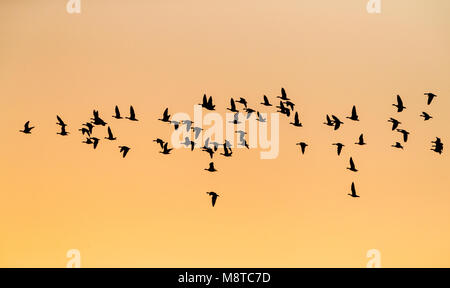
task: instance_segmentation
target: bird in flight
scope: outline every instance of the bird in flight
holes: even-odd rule
[[[341,143],[333,143],[335,144],[331,144],[337,146],[337,154],[339,157],[341,153],[343,148],[345,145]]]
[[[350,164],[350,165],[351,166],[346,168],[351,171],[356,172],[358,171],[356,168],[353,160],[351,156],[350,158],[350,162],[349,160]]]
[[[163,117],[161,119],[157,119],[160,121],[170,123],[169,118],[170,120],[170,115],[168,113],[168,108],[166,108],[163,114]]]
[[[356,193],[355,185],[353,181],[352,183],[351,188],[351,194],[347,194],[350,196],[354,198],[359,198],[360,196],[359,197]]]
[[[359,137],[359,141],[354,144],[360,145],[363,146],[361,145],[365,145],[368,144],[364,142],[364,136],[362,133]]]
[[[130,148],[126,146],[119,146],[120,152],[121,153],[122,153],[123,158],[125,158],[130,150],[132,148]]]
[[[138,121],[138,119],[136,119],[134,107],[133,109],[133,106],[130,106],[130,116],[125,118],[132,121]]]
[[[429,113],[423,112],[422,113],[420,116],[421,117],[425,118],[424,119],[424,121],[427,121],[433,118],[433,117],[428,114]]]
[[[97,137],[93,137],[89,139],[93,141],[93,148],[96,149],[100,140],[101,139],[95,138]]]
[[[114,118],[119,119],[123,119],[123,117],[121,117],[121,114],[118,106],[116,104],[115,109],[115,115],[111,116]]]
[[[195,135],[195,139],[196,139],[198,138],[200,134],[203,129],[199,127],[192,127],[192,129]]]
[[[57,118],[58,122],[56,124],[61,126],[62,127],[66,127],[67,125],[57,114]]]
[[[400,149],[404,149],[404,147],[400,144],[402,143],[397,142],[393,145],[392,146],[392,147]]]
[[[18,131],[23,133],[26,134],[31,134],[31,130],[35,128],[36,127],[30,127],[30,121],[28,121],[24,124],[24,128],[25,129]]]
[[[334,115],[332,115],[334,127],[334,130],[338,130],[342,124],[344,124],[341,120]]]
[[[169,122],[174,125],[174,129],[177,130],[178,130],[180,123],[181,122],[175,121],[172,120],[172,121]]]
[[[166,154],[170,154],[170,152],[174,149],[172,148],[169,149],[168,147],[168,143],[165,143],[163,147],[163,151],[160,151],[160,153],[168,155]]]
[[[265,106],[272,106],[272,103],[271,105],[266,95],[263,96],[264,102],[263,103],[259,103]]]
[[[305,154],[305,150],[308,145],[307,143],[303,142],[298,142],[300,143],[296,143],[296,145],[299,145],[301,149],[302,154]]]
[[[329,115],[327,113],[326,118],[326,122],[322,123],[328,126],[334,126],[334,124]]]
[[[401,112],[405,109],[407,108],[403,105],[403,102],[400,96],[401,95],[397,95],[397,104],[391,104],[396,107],[397,107],[397,112]]]
[[[99,111],[95,110],[93,112],[94,118],[91,118],[92,121],[93,119],[93,124],[96,125],[106,126],[104,125],[108,124],[100,118],[99,115]]]
[[[443,150],[443,144],[440,138],[438,137],[436,137],[436,141],[432,141],[432,143],[433,145],[431,150],[437,153],[442,154]]]
[[[165,142],[163,140],[159,138],[156,139],[152,141],[155,142],[160,145],[161,149],[163,149],[164,145]]]
[[[117,139],[118,138],[115,138],[110,127],[108,127],[108,137],[105,137],[105,139],[113,141]]]
[[[392,123],[392,131],[394,131],[399,125],[400,124],[402,123],[397,120],[393,118],[391,118],[387,121],[391,123]]]
[[[212,198],[212,206],[214,207],[216,203],[217,199],[219,196],[219,195],[214,192],[208,192],[206,193],[212,197],[211,200]]]
[[[84,124],[81,126],[86,126],[88,129],[90,134],[94,133],[93,132],[94,125],[91,123],[88,122]]]
[[[91,135],[91,134],[88,128],[84,128],[84,127],[78,130],[82,132],[82,136],[83,135],[87,134],[89,138]]]
[[[356,106],[353,106],[352,111],[352,113],[350,117],[345,117],[348,119],[355,121],[359,121],[359,118],[356,110]]]
[[[207,152],[210,156],[211,160],[213,158],[214,152],[212,148],[207,147],[203,147],[202,151]]]
[[[291,99],[287,98],[287,95],[284,88],[281,88],[281,95],[282,93],[281,97],[279,96],[276,97],[279,98],[285,101],[287,101]]]
[[[239,121],[239,114],[241,113],[237,112],[234,114],[234,118],[233,121],[229,121],[229,123],[232,123],[236,125],[242,123],[240,122]]]
[[[427,102],[428,105],[430,105],[435,97],[436,97],[438,96],[432,93],[426,93],[423,95],[426,95],[428,97]]]
[[[228,108],[226,109],[232,112],[239,112],[236,108],[235,102],[233,98],[231,98],[230,101],[230,108]]]
[[[290,115],[290,109],[284,106],[284,104],[281,100],[280,103],[280,105],[275,107],[281,109],[276,112],[279,112],[286,115],[288,118]]]
[[[245,108],[247,108],[247,102],[245,98],[239,97],[241,98],[237,101],[236,102],[244,105]]]
[[[245,119],[249,119],[251,117],[252,113],[257,112],[253,109],[249,108],[245,108],[245,110],[247,113],[247,118]]]
[[[289,123],[296,127],[302,127],[302,123],[299,120],[299,116],[298,112],[295,112],[294,122]]]
[[[263,117],[262,114],[261,115],[259,111],[257,111],[257,121],[265,123],[263,122],[266,122],[266,118]]]
[[[231,157],[233,152],[232,151],[231,147],[228,147],[227,143],[225,143],[223,144],[224,152],[225,153],[219,153],[222,155],[226,157]]]
[[[204,93],[203,98],[201,106],[206,109],[209,110],[215,110],[215,105],[213,105],[213,100],[211,95],[208,100],[206,94],[205,95]]]
[[[397,129],[397,131],[403,134],[403,138],[404,142],[407,142],[408,140],[408,135],[411,134],[407,131],[403,129]]]
[[[204,170],[211,172],[215,172],[217,171],[214,166],[214,163],[212,162],[209,163],[209,168],[205,168]]]
[[[61,131],[59,132],[57,132],[57,134],[62,136],[66,136],[70,133],[68,132],[67,132],[65,127],[67,126],[61,126]]]
[[[186,125],[186,131],[189,132],[191,128],[192,124],[193,124],[195,123],[190,120],[183,120],[182,123]]]

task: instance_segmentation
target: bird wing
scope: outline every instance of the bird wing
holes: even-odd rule
[[[352,169],[355,169],[355,165],[353,160],[351,156],[350,161],[350,165]]]
[[[30,121],[27,121],[24,126],[25,130],[28,130],[29,128]]]
[[[235,110],[236,106],[235,105],[234,99],[232,97],[230,101],[231,109],[231,110]]]
[[[217,195],[213,194],[215,195],[212,195],[212,205],[214,208],[217,199]]]
[[[133,106],[130,106],[130,118],[134,119],[135,117],[135,112]]]
[[[403,107],[403,102],[400,96],[401,95],[397,95],[397,99],[398,105],[399,106]]]
[[[213,100],[211,95],[208,100],[208,104],[207,102],[208,106],[212,107],[213,105]]]
[[[163,114],[164,117],[162,118],[168,118],[169,114],[168,116],[168,108],[166,108]]]
[[[299,116],[297,111],[295,114],[295,123],[298,124],[299,122]]]
[[[110,127],[108,127],[108,134],[109,138],[113,138],[113,134]]]
[[[352,111],[352,118],[356,118],[357,117],[356,106],[353,106]]]
[[[116,117],[120,117],[120,111],[118,106],[115,106],[115,111]]]
[[[203,96],[202,102],[203,106],[206,106],[207,104],[207,97],[205,93]]]
[[[57,119],[60,125],[64,126],[65,124],[63,120],[57,115]]]
[[[353,181],[351,187],[352,195],[356,195],[356,191],[354,182]]]
[[[287,98],[287,96],[284,88],[281,88],[281,90],[282,98],[285,99]]]
[[[264,103],[266,104],[270,104],[268,99],[266,95],[264,95]]]

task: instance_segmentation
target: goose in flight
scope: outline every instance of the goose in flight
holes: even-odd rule
[[[166,154],[170,154],[170,152],[174,149],[172,148],[169,149],[168,147],[168,143],[165,143],[163,147],[163,151],[160,151],[160,153],[168,155]]]
[[[271,105],[266,95],[263,96],[264,102],[263,103],[259,103],[265,106],[272,106],[272,103]]]
[[[213,105],[213,100],[211,95],[208,100],[206,94],[204,94],[203,99],[201,106],[206,109],[209,110],[215,110],[215,105]]]
[[[257,121],[262,122],[262,123],[266,122],[267,119],[262,116],[258,110],[257,112]]]
[[[403,141],[406,143],[408,140],[408,135],[411,134],[407,131],[403,129],[397,129],[397,131],[403,134]]]
[[[191,147],[191,151],[193,151],[196,144],[195,142],[191,140],[187,137],[185,137],[185,139],[184,143],[180,143],[183,145],[185,145],[185,147],[189,147],[189,146]]]
[[[189,132],[192,126],[192,124],[193,124],[195,123],[190,120],[183,120],[182,123],[186,125],[186,131]]]
[[[358,143],[357,141],[355,144],[359,145],[363,146],[361,145],[365,145],[368,144],[364,142],[364,136],[362,133],[359,137]]]
[[[130,116],[125,118],[132,121],[138,121],[138,119],[136,119],[135,111],[133,107],[134,106],[130,106]]]
[[[67,125],[57,114],[57,118],[58,122],[56,124],[61,126],[62,127],[66,127]]]
[[[93,132],[94,125],[91,123],[88,122],[84,124],[81,126],[86,126],[88,129],[90,134],[94,133]]]
[[[24,128],[23,130],[19,130],[19,132],[21,132],[25,134],[31,134],[31,130],[35,128],[36,127],[30,127],[30,121],[28,121],[24,124]]]
[[[281,97],[279,96],[276,97],[279,98],[285,101],[287,101],[291,99],[287,98],[287,95],[284,88],[281,88],[281,95],[282,93]]]
[[[91,137],[93,138],[89,138],[93,141],[93,148],[96,149],[100,140],[101,139],[99,139],[95,137]]]
[[[229,123],[232,123],[236,125],[242,123],[240,122],[239,121],[239,114],[241,113],[237,112],[234,114],[234,118],[233,121],[229,121]]]
[[[307,143],[303,142],[298,142],[300,143],[296,143],[296,145],[299,145],[301,149],[302,154],[305,154],[305,150],[307,146],[309,146]]]
[[[342,124],[344,124],[341,120],[334,115],[332,115],[334,127],[334,130],[338,130]]]
[[[208,192],[206,193],[213,198],[211,198],[212,200],[212,206],[214,207],[216,203],[217,199],[220,196],[214,192]]]
[[[239,138],[241,142],[246,139],[244,138],[247,133],[245,131],[239,130],[234,133],[239,134]]]
[[[335,144],[331,144],[337,146],[337,154],[339,157],[341,153],[343,148],[345,145],[341,143],[333,143]]]
[[[231,98],[230,103],[230,108],[228,108],[226,109],[232,112],[239,112],[236,108],[235,102],[233,98]]]
[[[404,149],[404,147],[400,144],[402,143],[397,142],[393,145],[391,145],[392,147],[400,149]]]
[[[99,117],[99,112],[96,110],[93,111],[94,118],[91,118],[92,121],[93,119],[93,124],[96,125],[106,126],[104,125],[108,124]]]
[[[302,123],[299,120],[299,116],[298,112],[295,112],[294,122],[291,122],[290,124],[296,127],[302,127]]]
[[[208,147],[204,147],[202,150],[202,151],[207,152],[210,156],[211,160],[213,157],[214,153],[213,149]]]
[[[170,116],[168,112],[168,108],[167,107],[164,111],[163,116],[161,119],[157,119],[160,121],[170,123],[169,118],[170,120]]]
[[[239,97],[241,98],[237,101],[236,102],[244,105],[245,108],[247,108],[247,102],[245,98]]]
[[[426,95],[428,97],[427,102],[428,105],[430,105],[435,97],[436,97],[438,96],[432,93],[426,93],[423,95]]]
[[[407,108],[403,105],[403,102],[400,96],[401,95],[397,95],[397,104],[391,104],[396,107],[397,107],[397,112],[401,112],[405,109]]]
[[[431,150],[437,153],[442,154],[443,150],[443,144],[440,138],[438,137],[436,137],[436,141],[432,141],[432,143],[433,145]]]
[[[121,153],[122,153],[123,158],[125,158],[130,150],[132,148],[130,148],[126,146],[119,146],[120,152]]]
[[[87,134],[89,138],[91,135],[91,134],[88,128],[84,128],[84,127],[78,130],[82,132],[82,136],[83,135]]]
[[[195,134],[195,138],[196,140],[199,136],[201,132],[202,130],[203,132],[203,129],[199,127],[192,127],[192,131],[193,130]]]
[[[174,125],[174,129],[177,130],[178,130],[180,123],[181,122],[175,121],[171,121],[170,123]]]
[[[121,114],[118,106],[116,104],[115,109],[115,115],[111,116],[114,118],[119,119],[123,119],[123,117],[121,117]]]
[[[67,126],[61,126],[61,131],[59,132],[57,132],[57,134],[62,136],[66,136],[70,133],[68,132],[67,132],[65,127]]]
[[[322,123],[328,126],[334,126],[334,124],[329,115],[327,113],[326,118],[326,122]]]
[[[247,113],[247,118],[245,119],[249,119],[251,117],[252,113],[257,112],[253,109],[249,108],[245,108],[245,110]]]
[[[387,121],[391,123],[392,123],[392,131],[394,131],[399,125],[400,124],[402,123],[397,120],[393,118],[391,118]]]
[[[350,196],[354,198],[359,198],[360,196],[359,197],[356,193],[355,185],[353,181],[352,183],[351,188],[351,194],[347,194]]]
[[[424,119],[424,121],[427,121],[433,118],[433,117],[428,114],[429,113],[423,112],[422,113],[420,116],[421,117],[425,118]]]
[[[219,153],[222,155],[226,157],[231,157],[233,152],[232,151],[231,147],[226,147],[228,146],[227,143],[225,143],[223,144],[224,152],[225,153]]]
[[[249,145],[246,140],[247,139],[243,139],[242,137],[241,141],[242,142],[238,144],[242,146],[243,147],[247,147],[245,148],[250,149]]]
[[[161,149],[163,149],[164,145],[165,142],[163,140],[159,138],[156,139],[152,141],[155,142],[160,145]]]
[[[205,168],[204,170],[211,172],[215,172],[217,171],[214,166],[214,163],[212,162],[209,163],[209,168]]]
[[[349,160],[350,164],[350,165],[351,166],[346,168],[351,171],[356,172],[358,171],[356,168],[353,160],[351,156],[350,158],[350,162]]]
[[[118,138],[115,138],[110,127],[108,127],[108,137],[105,137],[105,139],[113,141],[117,139]]]
[[[350,117],[345,117],[348,119],[355,121],[359,121],[359,117],[356,110],[356,106],[354,105],[352,109],[352,113]]]

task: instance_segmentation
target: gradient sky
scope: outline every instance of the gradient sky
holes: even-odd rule
[[[2,134],[0,161],[0,267],[66,267],[68,249],[80,249],[82,267],[366,267],[368,249],[379,249],[383,267],[450,267],[450,194],[448,173],[450,166],[447,150],[441,156],[430,151],[432,141],[438,135],[448,146],[450,115],[450,2],[446,0],[408,0],[382,1],[382,14],[367,14],[365,0],[333,1],[286,0],[214,1],[110,0],[82,1],[82,14],[69,15],[65,9],[66,1],[2,0],[0,4],[0,130]],[[280,156],[273,160],[260,160],[258,150],[236,150],[233,158],[218,157],[215,162],[218,173],[212,175],[203,170],[209,164],[209,155],[197,151],[177,150],[170,156],[161,155],[153,138],[170,138],[169,126],[156,120],[167,106],[174,112],[191,113],[205,92],[214,97],[218,112],[224,112],[231,97],[246,97],[252,107],[271,113],[259,105],[265,93],[271,100],[278,95],[282,86],[296,105],[305,128],[291,127],[287,118],[280,117]],[[84,139],[76,129],[90,118],[93,109],[98,109],[105,120],[110,123],[119,140],[115,143],[102,142],[96,151],[80,142]],[[361,121],[356,123],[347,122],[336,132],[322,124],[327,112],[345,118],[353,105],[357,105]],[[391,131],[387,118],[396,116],[412,134],[403,152],[389,147],[402,136]],[[124,111],[133,104],[141,122],[115,121],[110,117],[116,104]],[[69,124],[70,137],[57,136],[56,113]],[[392,105],[398,93],[403,97],[407,110],[398,115]],[[37,127],[31,136],[18,133],[28,119]],[[206,191],[213,191],[221,195],[215,208],[211,207]],[[117,148],[121,143],[133,148],[126,159],[121,158]],[[354,175],[346,169],[351,155],[361,171]],[[347,196],[353,180],[362,198],[354,199]],[[425,91],[440,95],[431,106],[426,106]],[[311,145],[302,157],[295,142],[306,141]],[[333,142],[346,143],[342,156],[337,158]],[[367,147],[353,145],[362,131],[366,135]],[[418,115],[424,110],[435,118],[426,123]],[[102,139],[107,131],[99,127],[95,135]]]

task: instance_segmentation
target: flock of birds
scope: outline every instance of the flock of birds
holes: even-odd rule
[[[219,154],[225,157],[232,157],[233,153],[232,148],[234,148],[231,143],[227,140],[222,143],[213,142],[208,138],[200,145],[195,142],[200,135],[203,129],[197,126],[190,120],[184,120],[178,121],[172,120],[167,107],[163,113],[162,118],[158,119],[159,121],[173,125],[174,129],[177,130],[184,125],[187,132],[193,131],[193,137],[186,137],[182,144],[189,148],[193,151],[197,147],[201,147],[201,151],[209,154],[211,160],[213,159],[220,146],[224,152]],[[232,123],[236,125],[241,123],[241,119],[248,120],[254,115],[257,121],[266,122],[266,120],[260,112],[254,109],[250,108],[246,99],[241,97],[240,99],[230,99],[230,107],[226,109],[235,113]],[[93,136],[93,129],[98,126],[106,126],[107,124],[99,115],[99,111],[93,110],[93,117],[87,122],[83,124],[79,130],[86,140],[81,143],[92,145],[95,150],[98,146],[100,139]],[[298,110],[294,115],[295,105],[287,96],[285,89],[281,87],[281,96],[277,96],[279,103],[277,112],[282,114],[289,118],[293,114],[295,119],[288,124],[298,127],[304,127],[300,120]],[[402,134],[404,144],[408,141],[409,132],[398,127],[403,123],[392,117],[387,121],[392,123],[392,131],[396,131]],[[327,115],[325,125],[332,127],[336,132],[344,123],[335,115]],[[161,146],[160,154],[169,155],[173,149],[168,147],[169,143],[159,138],[152,140]],[[201,104],[202,108],[211,111],[215,110],[212,97],[205,94]],[[57,134],[63,136],[69,135],[66,129],[67,125],[57,114],[57,124],[60,129]],[[443,152],[443,144],[440,138],[436,136],[436,140],[432,142],[432,146],[431,150],[440,154]],[[239,141],[238,146],[250,149],[247,141],[245,138],[246,132],[239,130],[235,133],[239,135]],[[391,104],[397,108],[398,113],[403,112],[406,108],[401,97],[397,95],[397,103]],[[360,121],[357,111],[356,106],[353,106],[350,116],[345,117],[352,121]],[[130,112],[129,116],[124,118],[133,122],[138,121],[133,106],[130,106]],[[129,146],[117,146],[123,158],[125,158],[131,149]],[[20,132],[30,134],[35,127],[31,126],[29,120]],[[108,125],[106,140],[111,141],[117,140],[112,131],[111,127]],[[350,156],[348,170],[354,172],[358,172],[354,160]],[[219,196],[216,192],[206,192],[211,198],[213,208]],[[341,142],[331,144],[335,146],[339,157],[345,145]],[[213,160],[204,170],[212,173],[218,171],[215,166]],[[300,142],[295,144],[299,146],[301,153],[305,154],[308,144],[305,142]],[[356,193],[355,183],[352,181],[350,196],[356,198],[361,197]],[[116,108],[112,117],[119,120],[124,119],[121,115],[118,105]],[[432,93],[424,93],[427,97],[427,106],[431,104],[436,95]],[[355,144],[362,146],[367,145],[364,139],[364,135],[362,133]],[[263,100],[260,104],[267,107],[273,106],[265,94]],[[426,112],[422,112],[421,116],[427,121],[433,118]],[[392,147],[399,149],[404,149],[402,143],[396,142]],[[241,112],[237,107],[236,103],[240,104]],[[245,116],[241,111],[246,112]]]

